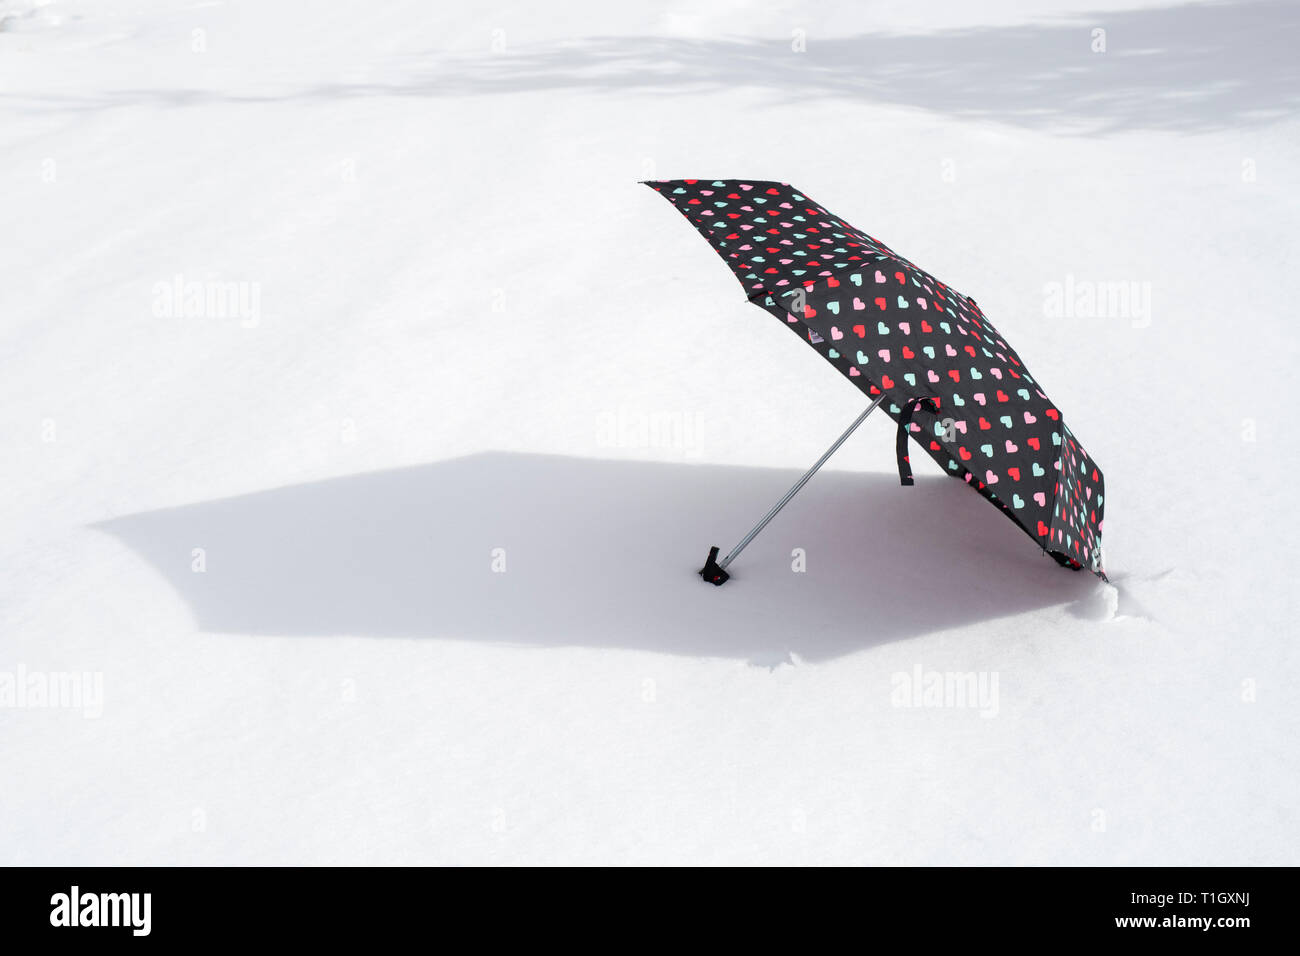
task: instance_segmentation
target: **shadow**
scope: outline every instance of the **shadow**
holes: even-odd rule
[[[36,106],[93,109],[150,102],[175,108],[211,102],[335,101],[356,96],[465,96],[536,91],[703,93],[739,88],[760,89],[772,103],[801,103],[817,97],[902,105],[943,114],[1074,133],[1098,133],[1140,129],[1191,132],[1259,125],[1296,115],[1300,94],[1300,5],[1288,0],[1241,3],[1198,3],[1138,10],[1088,12],[1026,25],[949,29],[920,34],[868,33],[846,38],[808,36],[806,52],[794,54],[788,34],[766,40],[594,36],[561,43],[515,46],[501,53],[447,54],[439,51],[387,63],[395,78],[385,83],[333,84],[277,94],[239,96],[204,90],[134,90],[101,95],[28,97]],[[1106,30],[1106,52],[1093,52],[1093,28]]]
[[[201,630],[259,634],[462,638],[526,645],[625,648],[686,655],[733,657],[770,665],[787,659],[824,660],[890,641],[1084,599],[1101,585],[1091,576],[1062,570],[1000,514],[957,480],[918,474],[915,488],[901,489],[894,474],[820,473],[732,566],[733,580],[717,589],[695,575],[711,543],[730,547],[799,475],[778,469],[600,460],[530,454],[486,453],[429,465],[341,478],[116,519],[95,526],[119,538],[153,565],[189,604]],[[806,549],[807,572],[791,571],[791,550]],[[194,548],[205,549],[206,571],[191,570]],[[505,548],[505,573],[491,569],[495,548]]]

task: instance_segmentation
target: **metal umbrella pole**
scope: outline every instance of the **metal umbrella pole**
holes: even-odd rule
[[[887,396],[883,393],[849,426],[818,460],[787,492],[778,502],[745,536],[721,562],[716,561],[720,548],[711,547],[705,567],[698,572],[706,582],[719,586],[729,579],[726,569],[745,548],[801,489]]]

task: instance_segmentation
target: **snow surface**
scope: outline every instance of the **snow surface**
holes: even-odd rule
[[[0,2],[0,439],[0,863],[871,863],[1297,864],[1294,521],[1295,226],[1300,198],[1300,6],[1281,2],[1093,8],[1042,2],[537,4],[206,2]],[[1058,568],[992,508],[920,455],[915,488],[897,486],[891,422],[874,416],[736,563],[731,584],[707,589],[694,574],[711,543],[729,548],[863,407],[862,396],[756,307],[685,221],[637,180],[690,176],[787,180],[979,301],[1027,362],[1107,475],[1106,584]],[[1046,286],[1069,281],[1147,283],[1149,315],[1045,315]],[[18,706],[23,682],[89,674],[80,707]],[[916,696],[935,675],[970,675],[982,698]],[[167,297],[175,282],[234,298],[195,309]]]

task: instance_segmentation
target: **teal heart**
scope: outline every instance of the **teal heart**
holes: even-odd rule
[[[952,397],[953,401],[956,406],[963,406],[966,404],[959,394],[954,393]]]
[[[862,277],[860,273],[855,273],[850,277],[853,284],[858,286],[862,286]]]
[[[898,298],[898,308],[909,308],[909,303],[901,294]]]
[[[931,346],[924,346],[923,351],[932,361],[935,357],[935,349]]]
[[[866,355],[862,350],[858,350],[857,355],[857,364],[862,365],[868,364],[868,359]]]
[[[834,349],[828,349],[828,356],[833,359],[837,359],[841,357],[839,352]]]
[[[1059,446],[1061,443],[1061,439],[1059,434],[1053,431],[1052,438],[1053,444]]]
[[[722,181],[714,181],[711,185],[715,187],[723,187],[727,184]]]
[[[947,322],[940,322],[939,324],[945,333],[951,335],[952,332],[951,327]]]
[[[1013,493],[1013,497],[1012,501],[1014,509],[1022,509],[1025,503],[1018,494]]]
[[[1022,400],[1028,401],[1030,397],[1028,390],[1022,388],[1017,390],[1017,394],[1022,398]]]
[[[915,374],[910,372],[904,374],[904,380],[910,385],[914,387],[916,386],[916,378]]]
[[[993,458],[993,450],[991,444],[980,445],[980,450],[987,456],[985,457]]]
[[[878,322],[878,333],[881,335],[888,335],[890,331],[889,327],[882,322]]]
[[[1032,470],[1035,477],[1041,477],[1045,474],[1045,470],[1036,461],[1032,466]]]
[[[834,314],[838,315],[840,309],[838,301],[832,301],[827,303],[827,308]]]
[[[970,374],[971,378],[977,380],[982,379],[982,375],[975,367],[971,367]]]
[[[1001,416],[1000,420],[1006,428],[1011,428],[1013,423],[1010,416]]]

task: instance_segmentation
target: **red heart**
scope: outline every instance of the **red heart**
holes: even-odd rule
[[[964,447],[960,446],[959,445],[958,450],[960,458],[964,461],[968,460],[972,457],[971,453],[967,451]]]
[[[948,371],[948,374],[954,382],[960,382],[960,374],[958,370],[953,369]]]
[[[685,183],[693,185],[699,181],[696,179],[687,179],[682,181],[686,182]]]
[[[881,310],[885,310],[886,306],[886,300],[883,298],[875,298],[875,303]]]
[[[895,383],[888,375],[883,376],[881,381],[882,385],[885,389],[892,389]]]
[[[835,288],[839,286],[840,282],[836,279],[833,276],[828,279],[828,286],[831,288]]]
[[[976,352],[974,347],[970,345],[966,345],[965,349],[972,358],[976,356]]]
[[[903,357],[907,359],[911,359],[915,357],[915,353],[908,347],[904,346],[902,350]]]
[[[769,195],[779,195],[779,191],[775,188],[770,188],[765,192]]]
[[[817,313],[814,308],[810,306],[805,304],[804,313],[804,318],[811,318],[816,317]]]
[[[922,331],[928,333],[932,332],[933,330],[929,323],[922,319],[921,325]]]
[[[997,390],[997,397],[1000,402],[1005,402],[1009,400],[1009,396],[1001,390]]]
[[[1054,420],[1059,420],[1059,413],[1055,408],[1050,408],[1046,410],[1047,416]]]
[[[865,338],[865,325],[855,325],[853,328],[854,333],[860,338]]]
[[[991,425],[985,418],[981,417],[979,419],[979,426],[981,430],[987,430],[991,428]]]
[[[1031,447],[1035,450],[1039,450],[1040,446],[1039,439],[1035,437],[1030,437],[1027,441],[1030,447]]]
[[[900,283],[904,283],[905,277],[903,272],[896,272],[895,277]]]
[[[1050,529],[1039,519],[1037,526],[1037,532],[1039,536],[1043,536],[1047,535]]]
[[[1019,481],[1020,477],[1020,469],[1016,467],[1008,468],[1008,474],[1012,477],[1014,481]]]

